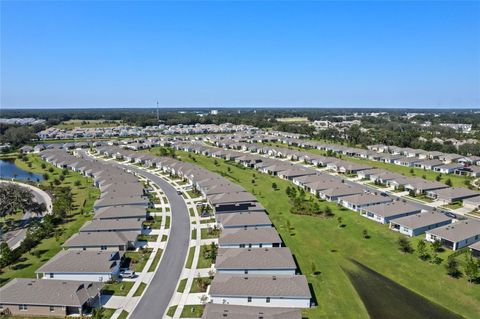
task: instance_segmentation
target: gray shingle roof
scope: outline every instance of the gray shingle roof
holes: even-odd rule
[[[289,248],[283,247],[279,247],[275,248],[251,248],[239,249],[223,248],[218,249],[218,252],[215,264],[216,269],[220,270],[223,269],[296,269],[296,265]]]
[[[450,224],[442,227],[427,231],[427,232],[435,235],[439,237],[447,239],[454,242],[457,242],[473,236],[480,235],[480,221],[471,219],[467,219]]]
[[[126,245],[129,241],[131,242],[135,241],[140,232],[136,231],[127,231],[125,232],[81,232],[74,235],[67,240],[63,245],[65,247],[90,247],[111,246],[115,246]]]
[[[433,212],[427,212],[399,218],[395,219],[393,223],[412,229],[420,228],[431,225],[444,222],[448,220],[453,220],[444,214],[431,211]]]
[[[227,296],[274,297],[311,298],[307,280],[305,276],[301,275],[279,275],[275,276],[253,275],[228,275],[218,273],[215,276],[210,287],[210,296]]]
[[[56,255],[36,271],[36,273],[48,273],[52,272],[57,273],[110,273],[118,265],[120,257],[119,252],[71,250],[62,250]]]
[[[286,308],[264,307],[248,306],[228,305],[214,304],[208,303],[205,308],[201,319],[257,319],[261,318],[266,319],[301,319],[301,310],[299,309]]]
[[[373,213],[380,216],[386,217],[395,216],[400,214],[418,212],[418,213],[422,210],[418,207],[401,201],[395,201],[390,203],[384,204],[375,205],[370,207],[365,208],[365,212],[366,211]]]
[[[242,244],[249,244],[272,243],[280,243],[282,242],[275,228],[236,228],[232,229],[226,229],[222,230],[219,240],[219,244],[222,245],[235,244],[233,245]]]
[[[99,283],[72,281],[56,280],[46,280],[42,279],[38,280],[18,278],[14,278],[4,286],[0,288],[0,303],[5,304],[49,305],[50,306],[68,306],[79,307],[83,305],[88,299],[96,296],[103,285]]]

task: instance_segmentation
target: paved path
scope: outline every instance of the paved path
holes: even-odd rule
[[[141,300],[130,315],[129,319],[138,319],[163,318],[172,297],[176,293],[176,288],[182,272],[188,251],[190,239],[190,223],[189,212],[182,196],[177,194],[177,190],[165,180],[154,174],[150,173],[147,169],[143,169],[133,165],[126,165],[112,161],[110,163],[115,166],[125,168],[144,176],[159,186],[165,194],[170,204],[171,210],[171,224],[168,242],[157,270],[152,280],[143,295]]]
[[[5,240],[10,248],[13,249],[17,248],[26,236],[27,225],[31,217],[31,212],[27,211],[23,216],[19,228],[8,232],[1,236]],[[52,201],[50,196],[44,191],[32,185],[19,182],[15,181],[7,181],[1,180],[0,183],[8,183],[15,184],[27,188],[31,190],[34,196],[34,200],[38,203],[44,203],[47,209],[46,214],[52,214]]]

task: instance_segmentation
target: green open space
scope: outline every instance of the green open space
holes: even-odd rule
[[[92,215],[90,213],[93,209],[93,204],[100,194],[99,189],[95,188],[91,179],[84,176],[77,172],[69,171],[62,182],[59,177],[62,173],[62,170],[41,160],[39,156],[31,154],[26,156],[30,164],[31,162],[31,167],[25,162],[19,159],[15,160],[16,165],[25,170],[30,172],[49,175],[49,179],[41,181],[38,185],[48,187],[54,179],[58,179],[61,183],[57,187],[71,187],[73,198],[73,210],[68,213],[64,222],[57,227],[58,231],[56,236],[43,239],[33,250],[22,255],[17,262],[8,267],[0,270],[0,285],[2,285],[12,278],[35,278],[35,269],[37,269],[56,254],[62,249],[61,245],[81,228],[85,222],[92,219]]]
[[[220,230],[215,228],[207,229],[209,228],[205,228],[201,229],[201,239],[209,239],[218,238],[220,233]]]
[[[185,267],[190,269],[192,266],[195,250],[195,247],[190,247],[189,252],[186,263],[186,265]]]
[[[190,292],[191,293],[199,293],[206,292],[208,285],[210,285],[212,280],[210,277],[202,277],[198,278],[194,278]]]
[[[121,125],[121,121],[117,120],[108,121],[102,120],[83,120],[73,119],[75,120],[70,120],[61,122],[61,123],[54,126],[55,127],[61,129],[73,129],[77,127],[82,128],[90,128],[111,127],[115,127]]]
[[[158,235],[148,235],[142,234],[137,237],[138,242],[139,241],[142,241],[153,242],[157,241],[158,237]]]
[[[133,287],[134,283],[133,281],[121,281],[117,282],[113,282],[105,284],[102,290],[104,294],[109,295],[122,296],[126,296],[131,289]]]
[[[142,248],[137,251],[127,251],[124,255],[124,260],[126,265],[130,266],[130,269],[134,270],[136,272],[140,272],[144,269],[145,265],[148,260],[152,250],[151,248]]]
[[[129,313],[127,311],[123,310],[122,311],[118,317],[118,319],[126,319],[128,317]]]
[[[210,268],[213,262],[211,258],[209,258],[209,256],[211,252],[211,246],[209,245],[203,245],[201,246],[200,247],[200,255],[198,261],[197,268]]]
[[[179,284],[177,288],[177,292],[182,293],[184,292],[185,288],[188,278],[186,278],[181,280],[180,280]]]
[[[180,316],[182,318],[199,318],[202,316],[205,305],[185,305]]]
[[[416,253],[406,254],[399,251],[397,242],[400,234],[389,230],[387,226],[378,224],[351,211],[338,207],[335,203],[319,202],[320,207],[326,206],[330,207],[335,216],[331,218],[290,214],[291,204],[285,192],[286,187],[294,184],[256,171],[256,185],[251,184],[252,169],[242,168],[233,163],[217,159],[218,164],[214,165],[214,159],[196,154],[194,163],[222,175],[252,192],[267,210],[271,219],[286,245],[291,249],[298,263],[300,271],[306,276],[313,289],[318,306],[304,311],[303,316],[310,318],[370,318],[360,297],[343,269],[352,265],[350,258],[354,259],[393,281],[446,308],[467,318],[477,318],[480,311],[480,290],[478,285],[469,284],[465,278],[454,279],[447,275],[444,267],[445,261],[451,252],[447,251],[438,254],[444,261],[439,265],[421,261]],[[176,151],[183,161],[193,162],[185,152]],[[272,196],[271,186],[274,181],[280,189]],[[410,240],[414,248],[422,236]],[[338,227],[337,217],[341,217],[345,227]],[[363,235],[365,229],[371,238],[365,239]]]
[[[147,286],[147,284],[143,282],[141,282],[139,286],[135,292],[133,296],[136,297],[138,297],[142,295],[145,290]]]
[[[162,249],[158,249],[153,260],[151,265],[150,266],[148,270],[148,272],[152,272],[155,271],[158,264],[161,258],[163,251]]]

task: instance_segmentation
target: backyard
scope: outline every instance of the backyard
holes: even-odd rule
[[[399,284],[456,313],[469,318],[475,318],[480,311],[480,289],[478,285],[469,284],[465,278],[454,279],[447,275],[444,266],[421,261],[417,254],[405,254],[399,251],[397,241],[400,236],[383,225],[375,223],[348,210],[339,208],[335,203],[320,202],[321,207],[328,206],[336,216],[332,218],[296,215],[290,213],[291,204],[284,190],[292,183],[257,172],[255,185],[251,184],[252,169],[238,168],[236,164],[217,159],[218,164],[214,165],[214,159],[199,155],[194,155],[195,163],[185,152],[177,151],[183,161],[192,162],[225,176],[254,194],[267,210],[272,221],[287,246],[291,249],[297,260],[302,273],[307,276],[317,298],[318,307],[306,310],[303,314],[309,318],[369,318],[369,313],[343,269],[352,267],[352,258]],[[451,251],[439,252],[439,257],[446,260]],[[274,197],[271,186],[274,181],[279,188]],[[414,248],[421,238],[415,238],[411,241]],[[369,233],[369,239],[365,239],[363,235],[364,229]],[[342,218],[343,227],[338,227],[338,217]],[[453,299],[451,291],[456,291]]]

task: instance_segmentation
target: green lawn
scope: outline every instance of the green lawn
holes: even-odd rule
[[[163,241],[161,242],[167,241],[168,236],[166,235],[162,235],[161,241]]]
[[[202,316],[205,305],[185,305],[183,309],[180,317],[183,318],[199,318]]]
[[[167,312],[167,316],[173,317],[178,306],[176,305],[174,306],[169,307],[169,308]]]
[[[210,250],[210,245],[203,245],[201,246],[200,247],[200,254],[197,266],[197,268],[210,268],[212,264],[212,260],[208,258],[205,257],[205,256]]]
[[[157,240],[159,236],[160,235],[148,235],[142,234],[137,237],[138,242],[139,241],[143,241],[152,242],[158,241]]]
[[[57,238],[53,237],[44,239],[31,252],[23,254],[18,262],[5,269],[2,269],[0,273],[0,285],[2,285],[12,278],[18,278],[22,277],[31,278],[35,278],[35,270],[37,269],[62,249],[61,245],[81,228],[85,222],[91,219],[92,215],[87,213],[92,211],[94,202],[100,196],[100,191],[94,187],[91,179],[84,177],[80,174],[70,170],[64,181],[58,186],[63,187],[71,187],[74,201],[73,210],[67,217],[64,224],[59,225],[60,234]],[[36,155],[29,154],[27,159],[32,163],[32,167],[28,168],[28,164],[16,158],[15,163],[21,168],[31,172],[43,174],[48,173],[50,177],[48,181],[42,181],[39,185],[49,186],[49,182],[56,178],[61,174],[61,170],[43,161]],[[41,251],[39,257],[32,255],[33,251]],[[75,186],[74,184],[76,180],[80,181],[80,186]],[[41,166],[42,162],[47,166],[44,170]],[[53,172],[48,172],[49,168],[53,168]]]
[[[189,252],[186,263],[186,265],[185,267],[190,269],[192,266],[195,250],[195,247],[190,247]]]
[[[456,279],[450,278],[446,273],[443,265],[434,265],[420,260],[416,254],[404,254],[399,252],[397,242],[399,234],[389,230],[385,225],[381,225],[360,216],[356,213],[343,209],[332,203],[321,202],[320,206],[329,206],[335,214],[335,218],[324,218],[294,215],[289,212],[291,205],[285,193],[285,188],[293,184],[284,180],[256,172],[256,187],[250,183],[253,170],[240,167],[217,158],[218,166],[214,165],[213,159],[204,156],[196,155],[196,164],[223,175],[254,193],[258,199],[268,211],[270,217],[285,243],[292,251],[303,274],[305,274],[313,288],[317,298],[318,306],[304,311],[304,316],[311,318],[368,318],[368,313],[343,269],[353,267],[349,259],[352,258],[406,287],[447,308],[468,318],[477,318],[480,311],[480,286],[467,283],[465,278]],[[185,152],[176,151],[183,161],[193,162]],[[280,190],[272,196],[271,188],[272,182],[276,183]],[[342,217],[345,228],[338,228],[337,217]],[[371,237],[367,241],[361,234],[366,229]],[[312,264],[319,274],[311,275]],[[439,254],[445,260],[450,251]],[[415,245],[419,238],[413,238],[413,247]],[[291,230],[287,229],[286,224],[290,224]],[[230,166],[230,172],[226,171]]]
[[[201,239],[207,239],[218,238],[220,233],[220,231],[218,230],[211,229],[213,230],[211,230],[204,228],[202,229],[201,230]]]
[[[128,317],[129,313],[127,311],[123,310],[122,311],[119,316],[118,319],[126,319]]]
[[[142,295],[147,286],[147,284],[143,282],[141,282],[139,286],[135,292],[133,296],[136,297],[138,297]]]
[[[54,126],[55,127],[61,129],[72,129],[77,127],[86,128],[112,127],[115,127],[121,125],[121,121],[119,120],[106,121],[104,120],[83,120],[73,119],[75,120],[70,120],[61,122],[61,123]]]
[[[191,232],[191,238],[192,240],[196,240],[197,234],[196,228],[195,230],[194,228]]]
[[[189,208],[189,212],[191,217],[194,217],[195,216],[195,212],[193,208]]]
[[[187,192],[191,198],[197,198],[201,196],[202,195],[198,192],[194,192],[193,190],[191,190],[187,191]]]
[[[442,207],[454,210],[457,209],[461,208],[463,207],[463,203],[461,202],[454,202],[454,203],[446,205],[443,205]]]
[[[136,272],[141,272],[145,266],[146,262],[147,262],[152,250],[151,248],[147,248],[145,249],[141,249],[137,252],[138,251],[127,251],[124,256],[124,257],[129,259],[130,261],[130,266],[134,266],[133,270]]]
[[[201,224],[214,223],[216,221],[215,218],[211,218],[209,219],[205,219],[200,221]]]
[[[103,289],[103,293],[107,295],[126,296],[131,289],[133,287],[134,283],[133,281],[123,281],[121,282],[117,282],[109,283],[105,284],[104,288]]]
[[[184,278],[186,279],[182,279],[179,283],[177,290],[177,292],[182,293],[184,292],[185,288],[188,278]]]
[[[210,277],[204,277],[200,278],[194,278],[190,292],[191,293],[197,293],[206,292],[206,289],[209,284],[210,286],[210,284],[212,280]]]
[[[161,258],[163,251],[162,249],[158,249],[152,263],[149,268],[148,272],[151,272],[155,271],[158,264]]]
[[[151,216],[152,219],[150,219],[144,222],[143,225],[152,227],[150,228],[152,229],[160,229],[161,225],[162,217],[160,216]]]
[[[170,227],[170,216],[166,216],[165,227],[165,229],[169,229]]]

